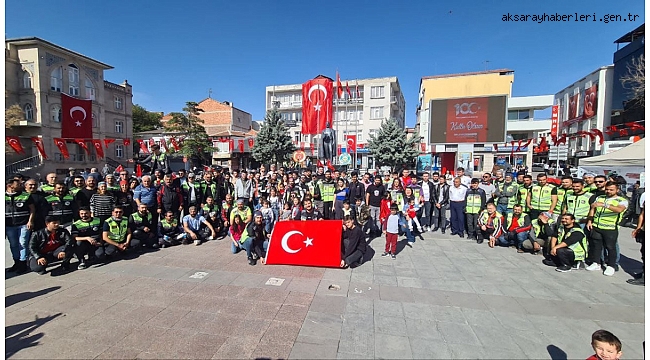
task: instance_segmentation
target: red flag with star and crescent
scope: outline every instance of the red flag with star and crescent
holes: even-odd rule
[[[170,138],[170,141],[175,151],[179,151],[180,149],[180,147],[178,143],[175,138]]]
[[[44,148],[43,139],[40,137],[32,137],[31,139],[34,144],[36,145],[37,149],[42,157],[44,158],[42,159],[46,159],[48,158]]]
[[[54,138],[53,141],[60,151],[62,155],[65,159],[69,159],[69,153],[67,147],[67,146],[64,140],[60,138]]]
[[[86,151],[87,154],[90,155],[90,151],[84,139],[74,139],[74,142],[77,144]]]
[[[61,98],[62,115],[61,134],[61,138],[79,138],[88,139],[92,138],[92,100],[85,100],[72,97],[62,93]]]
[[[302,84],[303,106],[302,112],[303,116],[301,133],[313,135],[319,134],[329,125],[332,129],[332,112],[333,90],[333,83],[330,79],[323,77],[318,77]]]
[[[309,220],[307,221],[282,221],[275,224],[269,243],[266,264],[300,265],[305,266],[332,267],[340,267],[341,257],[342,220]]]
[[[116,141],[116,139],[106,138],[105,140],[104,138],[104,143],[106,148],[108,149],[109,145],[112,143]]]
[[[17,136],[6,136],[6,140],[7,142],[14,151],[18,154],[25,154],[25,152],[20,140]]]
[[[92,139],[91,141],[98,157],[99,158],[101,159],[104,158],[104,153],[101,139]]]

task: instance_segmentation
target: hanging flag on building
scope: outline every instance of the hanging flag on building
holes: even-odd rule
[[[131,144],[131,140],[127,138],[125,139],[123,139],[123,143],[125,146],[129,146]]]
[[[14,151],[18,154],[25,154],[24,148],[23,148],[21,143],[19,137],[15,136],[6,136],[6,140],[7,142]]]
[[[62,155],[65,159],[69,159],[69,154],[66,143],[65,142],[62,138],[54,138],[53,141],[60,151]]]
[[[104,138],[104,143],[106,148],[108,149],[109,145],[117,140],[115,139],[106,138],[105,140]]]
[[[332,129],[332,107],[333,85],[330,79],[322,77],[307,81],[302,85],[303,105],[302,111],[303,115],[301,134],[306,134],[315,135],[319,134],[328,126]]]
[[[244,141],[243,139],[239,139],[238,142],[238,148],[240,153],[243,153],[244,151]]]
[[[249,149],[251,149],[251,151],[254,146],[254,138],[250,137],[252,138],[248,138],[248,141]]]
[[[346,81],[346,91],[348,95],[350,101],[352,99],[352,95],[348,84],[348,81]]]
[[[180,149],[179,145],[176,140],[176,139],[172,137],[171,139],[170,137],[170,141],[175,151],[179,151]]]
[[[356,153],[357,143],[357,135],[346,135],[346,143],[347,153]]]
[[[161,148],[164,148],[164,152],[168,152],[168,149],[166,141],[164,138],[161,138],[160,141]]]
[[[88,139],[92,138],[92,100],[84,100],[75,98],[62,93],[61,98],[62,117],[61,122],[61,138],[79,138]]]
[[[338,71],[337,72],[336,76],[337,88],[337,98],[340,99],[341,99],[343,94],[343,90]]]
[[[98,158],[100,159],[104,158],[104,153],[101,140],[99,139],[92,139],[92,143],[94,147]]]
[[[229,152],[231,152],[231,154],[234,150],[234,139],[230,139],[228,140],[229,142]]]
[[[36,146],[39,153],[43,158],[43,159],[47,159],[48,158],[45,152],[44,147],[43,141],[41,137],[32,137],[31,139],[34,143]]]
[[[149,153],[149,149],[148,149],[144,140],[142,139],[138,139],[136,140],[140,146],[141,151],[147,154]]]
[[[88,147],[84,139],[74,139],[74,142],[77,144],[86,151],[87,154],[90,155],[90,152]]]

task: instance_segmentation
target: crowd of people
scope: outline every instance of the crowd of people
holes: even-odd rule
[[[238,170],[227,171],[218,166],[206,167],[201,171],[187,172],[183,168],[172,174],[165,160],[154,152],[152,162],[153,174],[135,178],[125,170],[99,173],[95,168],[78,175],[72,168],[65,180],[60,181],[54,173],[47,175],[43,185],[17,174],[6,182],[6,208],[7,235],[15,263],[9,271],[24,272],[30,269],[42,273],[46,265],[56,259],[62,260],[62,267],[67,269],[74,254],[79,260],[79,270],[132,249],[168,247],[179,244],[200,244],[205,241],[230,237],[232,252],[246,251],[249,264],[264,263],[269,237],[277,221],[334,219],[343,220],[342,267],[357,266],[363,262],[367,240],[386,234],[385,256],[396,258],[397,235],[405,234],[408,246],[412,247],[418,234],[439,231],[489,245],[512,247],[521,253],[543,254],[544,263],[564,272],[583,267],[590,271],[601,270],[610,277],[617,270],[619,261],[618,228],[630,203],[618,185],[601,175],[587,174],[581,180],[565,176],[556,184],[551,184],[545,173],[534,177],[522,170],[514,174],[500,170],[473,179],[460,167],[452,177],[435,172],[416,175],[407,170],[375,174],[327,170],[322,167],[299,170],[261,166],[256,171]],[[634,234],[639,239],[643,238],[643,211]],[[644,205],[644,194],[636,199],[642,209]],[[644,284],[642,274],[632,283]]]

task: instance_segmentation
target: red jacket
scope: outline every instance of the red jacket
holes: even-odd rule
[[[390,212],[391,200],[383,199],[381,200],[380,209],[380,219],[382,222],[386,220],[390,214]]]

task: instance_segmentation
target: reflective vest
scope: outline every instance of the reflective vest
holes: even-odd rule
[[[207,215],[211,212],[217,212],[217,214],[219,210],[217,205],[213,203],[212,205],[205,204],[202,208],[204,217],[205,216],[209,216]]]
[[[597,190],[597,187],[595,183],[590,184],[592,185],[584,186],[584,190],[588,192],[593,192]]]
[[[525,224],[525,217],[527,214],[522,212],[522,213],[517,219],[518,228],[519,227],[523,227]],[[508,213],[507,216],[507,224],[508,228],[511,226],[514,215],[513,213]],[[503,229],[506,231],[509,229]]]
[[[115,185],[111,186],[107,186],[107,189],[108,191],[119,192],[121,191],[121,187],[118,185]]]
[[[617,213],[607,208],[609,206],[618,206],[622,202],[627,200],[617,195],[608,199],[605,195],[601,195],[596,198],[595,202],[600,202],[604,203],[607,207],[600,207],[596,208],[593,221],[593,225],[597,228],[603,230],[614,230],[618,229],[618,225],[622,218],[622,215],[626,212]]]
[[[210,196],[214,197],[212,198],[218,201],[217,185],[214,181],[209,184],[204,181],[200,182],[197,187],[195,184],[195,189],[198,189],[202,195],[202,199],[205,200],[206,199],[208,195],[208,191],[206,190],[210,189]],[[188,189],[189,191],[189,187],[188,185]]]
[[[26,192],[20,192],[22,193],[12,196],[5,194],[5,226],[19,226],[28,224],[30,214],[30,210],[27,204],[28,199],[29,201],[30,194]]]
[[[564,201],[565,196],[569,196],[573,194],[573,190],[571,189],[565,189],[561,187],[557,187],[557,202],[554,211],[556,214],[560,214]]]
[[[535,234],[535,236],[539,238],[542,232],[543,228],[540,224],[539,220],[537,219],[531,219],[532,221],[532,227]],[[548,219],[548,224],[551,226],[553,226],[554,222],[555,221],[551,218]],[[544,235],[548,235],[550,234],[546,234]]]
[[[465,209],[467,214],[478,214],[481,210],[482,203],[481,198],[481,194],[478,190],[474,191],[470,189],[467,193],[466,200],[466,209]]]
[[[41,190],[46,193],[50,194],[54,191],[54,187],[53,185],[45,184],[41,186]]]
[[[178,223],[177,219],[174,218],[170,224],[167,220],[168,219],[164,219],[160,222],[163,234],[173,234],[178,228]]]
[[[121,243],[126,241],[126,237],[128,228],[128,222],[127,218],[123,217],[121,218],[120,223],[111,217],[104,222],[109,226],[109,231],[108,238],[117,243]]]
[[[84,237],[89,236],[96,236],[101,234],[101,227],[100,229],[101,222],[98,217],[92,217],[90,222],[85,222],[81,220],[78,220],[73,223],[73,225],[79,232],[78,236]]]
[[[79,190],[81,190],[81,188],[74,187],[72,188],[67,192],[71,195],[74,196],[76,196],[76,195]]]
[[[558,234],[558,244],[562,243],[565,239],[575,232],[581,233],[581,240],[567,247],[574,252],[574,261],[581,261],[585,260],[586,255],[588,246],[586,237],[583,231],[580,226],[575,225],[567,232],[563,225],[559,227]]]
[[[334,200],[335,187],[334,183],[322,183],[321,194],[322,200],[325,202],[333,202]]]
[[[69,195],[65,195],[61,197],[54,195],[50,195],[45,198],[49,205],[52,211],[48,211],[48,215],[60,217],[60,223],[65,224],[72,222],[73,218],[73,208],[74,200],[73,196]]]
[[[494,212],[495,216],[493,220],[493,224],[495,231],[497,231],[501,228],[503,224],[501,223],[502,219],[502,215],[497,211]],[[479,217],[478,221],[479,225],[486,225],[488,224],[488,220],[490,216],[487,210],[484,210]]]
[[[133,219],[135,224],[138,225],[143,223],[145,221],[144,220],[139,212],[134,212],[136,213],[131,214],[132,219]],[[152,222],[152,214],[148,212],[146,220],[148,221],[149,224],[153,223]]]
[[[152,155],[152,160],[153,164],[157,164],[156,169],[163,169],[165,164],[166,155],[163,153],[159,154],[161,155],[156,155],[155,153],[153,154]]]
[[[590,205],[589,201],[592,195],[588,192],[584,192],[583,194],[571,194],[566,196],[565,201],[565,205],[566,213],[572,214],[578,222],[586,219],[590,210]]]
[[[524,210],[527,210],[528,208],[526,201],[528,194],[532,186],[530,187],[526,187],[526,186],[522,184],[520,185],[519,186],[519,195],[518,204],[522,206]]]
[[[550,210],[552,201],[551,196],[552,191],[555,186],[548,184],[542,186],[537,185],[533,185],[530,191],[531,193],[531,208],[535,210],[547,211]]]

